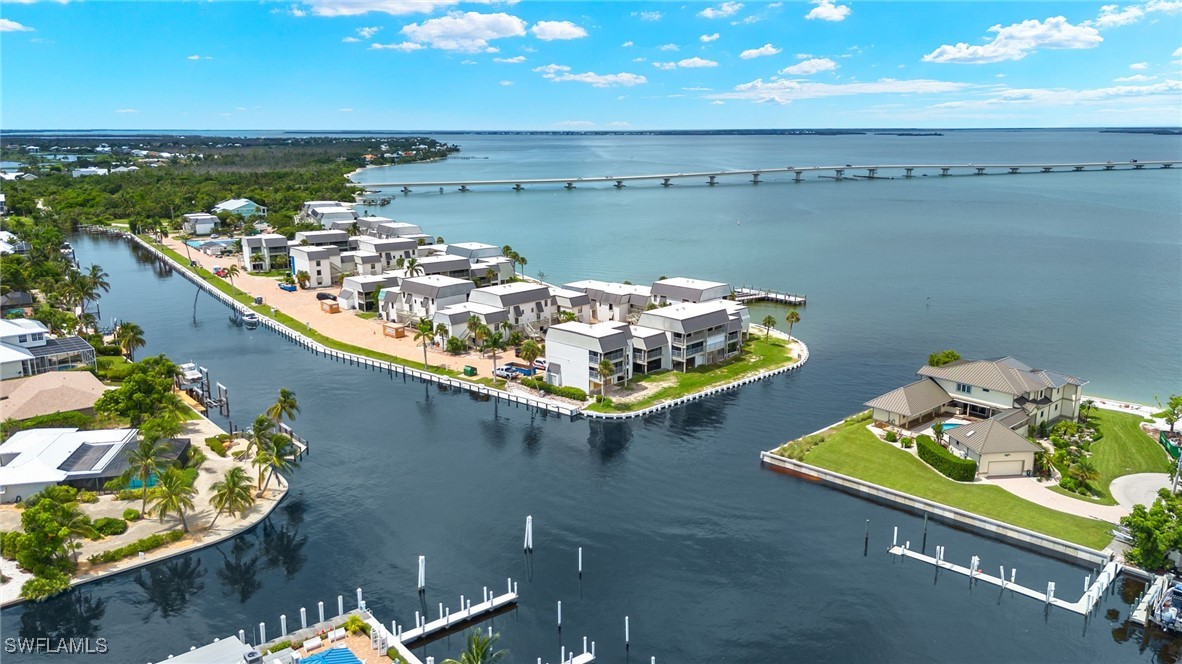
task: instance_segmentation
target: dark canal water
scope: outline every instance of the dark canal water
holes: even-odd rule
[[[265,331],[230,326],[225,308],[177,275],[164,275],[120,240],[80,237],[75,243],[82,263],[99,263],[109,272],[113,289],[101,302],[103,318],[130,318],[145,328],[149,353],[202,364],[231,389],[234,420],[244,423],[270,403],[281,385],[296,390],[302,408],[296,429],[313,443],[313,452],[293,478],[293,493],[267,523],[228,543],[89,585],[48,602],[8,609],[0,617],[3,636],[102,636],[111,642],[110,662],[152,662],[265,620],[275,635],[280,613],[297,625],[299,606],[335,605],[335,596],[363,586],[370,606],[384,621],[410,622],[419,604],[415,588],[417,555],[428,556],[428,606],[479,595],[483,585],[501,588],[509,575],[520,582],[521,607],[494,622],[512,662],[558,661],[560,646],[576,647],[587,634],[604,662],[739,662],[886,661],[1041,662],[1178,661],[1178,646],[1130,630],[1124,623],[1140,584],[1124,583],[1090,624],[1060,611],[1045,617],[1041,604],[944,575],[935,584],[931,567],[894,561],[884,552],[895,524],[913,544],[921,540],[923,520],[760,467],[757,452],[837,420],[914,370],[914,357],[891,359],[852,391],[850,376],[867,363],[866,356],[816,354],[805,370],[640,421],[608,425],[536,415],[313,357]],[[946,545],[947,557],[965,563],[976,553],[986,568],[1016,567],[1018,580],[1038,588],[1056,580],[1062,597],[1076,598],[1089,571],[932,523],[926,542]],[[95,661],[96,657],[3,655],[3,663]],[[525,515],[535,518],[536,551],[529,561],[521,551]],[[423,653],[439,658],[459,651],[460,638],[429,645]],[[631,650],[624,651],[623,616],[631,616]],[[555,603],[563,601],[563,631],[555,629]],[[576,575],[576,550],[584,548],[585,574]],[[870,552],[863,556],[864,522],[870,519]]]

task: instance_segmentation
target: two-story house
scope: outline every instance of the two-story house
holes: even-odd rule
[[[319,246],[309,246],[295,245],[289,247],[291,273],[298,279],[300,272],[308,274],[307,288],[319,288],[332,286],[341,271],[340,256],[341,252],[339,248],[331,245]]]
[[[469,296],[469,301],[504,309],[509,312],[509,322],[514,326],[529,334],[541,333],[543,327],[550,324],[554,309],[553,298],[547,286],[530,282],[513,282],[474,289]]]
[[[55,338],[50,335],[47,326],[36,320],[24,318],[0,319],[0,379],[18,378],[52,371],[65,370],[95,364],[95,349],[81,337],[73,336]]]
[[[564,284],[565,289],[584,292],[588,295],[590,318],[594,321],[634,322],[635,318],[647,308],[651,295],[651,287],[638,285],[597,281],[599,280],[584,280]]]
[[[182,228],[185,233],[196,236],[207,236],[211,234],[215,226],[219,223],[219,219],[215,215],[204,213],[189,213],[183,215]]]
[[[242,246],[243,262],[248,272],[263,272],[274,269],[284,269],[288,267],[290,259],[288,250],[289,242],[283,235],[270,233],[251,236],[241,238]]]
[[[393,307],[383,307],[383,317],[392,322],[406,322],[413,319],[432,318],[437,310],[466,302],[474,287],[471,281],[442,275],[428,275],[403,278],[399,287],[399,296],[393,300]]]
[[[547,329],[545,342],[546,358],[546,381],[553,385],[575,387],[590,393],[612,384],[626,380],[632,376],[632,341],[630,328],[627,324],[616,322],[605,322],[593,324],[577,322],[555,324]],[[613,363],[613,372],[609,375],[600,375],[599,364],[605,358]]]

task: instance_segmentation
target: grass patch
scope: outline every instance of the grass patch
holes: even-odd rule
[[[630,384],[641,384],[675,378],[675,382],[637,400],[626,403],[594,403],[586,409],[598,412],[628,412],[643,409],[659,403],[676,399],[728,383],[747,376],[789,365],[796,360],[788,351],[786,342],[776,339],[766,339],[762,336],[752,336],[744,343],[741,354],[724,363],[696,368],[686,372],[665,371],[646,375],[633,379]]]
[[[132,370],[134,365],[122,356],[96,356],[96,377],[105,382],[120,382],[126,378]]]
[[[960,484],[942,476],[913,455],[880,441],[865,428],[865,420],[850,424],[845,423],[825,432],[827,439],[811,448],[803,460],[807,463],[959,509],[1096,549],[1101,549],[1112,540],[1110,523],[1068,514],[1044,507],[1018,497],[997,486]]]
[[[1110,483],[1120,476],[1141,473],[1169,473],[1173,468],[1167,454],[1160,444],[1140,429],[1140,423],[1147,421],[1139,415],[1103,409],[1092,409],[1087,421],[1103,436],[1091,446],[1092,460],[1099,472],[1099,479],[1091,485],[1098,495],[1090,498],[1066,490],[1057,486],[1051,488],[1056,492],[1089,503],[1108,505],[1117,505],[1110,492]]]
[[[379,317],[377,312],[365,312],[359,311],[355,312],[355,316],[362,319],[369,320],[373,320]]]
[[[329,348],[369,358],[451,377],[462,377],[460,372],[436,367],[390,355],[370,349],[341,342],[324,335],[277,309],[273,315],[270,305],[254,305],[254,298],[230,285],[227,281],[217,277],[207,270],[198,266],[186,268],[217,289],[262,316],[272,319],[305,336]],[[167,246],[155,244],[151,239],[140,236],[145,240],[183,266],[188,266],[188,260]]]

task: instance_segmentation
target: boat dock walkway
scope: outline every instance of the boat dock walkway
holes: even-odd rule
[[[462,604],[459,611],[452,613],[450,607],[439,604],[440,615],[436,620],[428,621],[426,616],[416,612],[415,619],[417,624],[414,628],[404,631],[400,625],[394,624],[395,639],[408,646],[419,640],[439,632],[444,632],[460,628],[500,609],[517,604],[518,595],[514,584],[510,579],[506,593],[498,596],[484,588],[484,601],[474,605],[470,599],[459,597]]]
[[[746,286],[734,288],[734,300],[744,303],[762,301],[786,304],[792,306],[803,306],[807,304],[807,297],[802,294],[781,292],[777,291]]]
[[[916,171],[929,171],[940,176],[951,176],[955,171],[978,176],[992,173],[1005,173],[1009,174],[1125,170],[1141,170],[1151,165],[1169,169],[1181,160],[1166,160],[1150,161],[1128,160],[1129,161],[977,164],[971,163],[924,164],[851,164],[827,166],[793,166],[747,169],[617,176],[613,175],[485,180],[460,180],[373,182],[357,183],[369,189],[397,189],[407,195],[417,187],[430,188],[457,187],[460,192],[469,192],[475,186],[502,187],[508,186],[519,192],[527,185],[557,184],[570,191],[583,184],[607,183],[619,189],[633,182],[656,181],[663,187],[672,186],[676,181],[693,180],[702,181],[711,186],[719,184],[719,178],[749,177],[752,184],[761,184],[762,177],[780,174],[791,174],[793,182],[801,182],[806,174],[818,173],[825,179],[840,180],[895,179],[889,176],[879,176],[880,171],[901,172],[904,179],[916,178]]]
[[[978,566],[982,563],[977,556],[973,556],[968,568],[944,560],[944,547],[936,546],[936,556],[930,556],[911,550],[908,542],[901,546],[897,542],[887,551],[902,558],[910,558],[935,566],[939,570],[946,570],[966,576],[972,581],[985,582],[1006,590],[1043,602],[1049,607],[1057,607],[1087,617],[1096,606],[1100,599],[1124,567],[1115,560],[1108,562],[1093,581],[1090,574],[1085,578],[1083,595],[1074,602],[1065,601],[1055,596],[1055,582],[1049,582],[1045,591],[1038,591],[1016,583],[1016,569],[1011,568],[1009,581],[1005,577],[1005,567],[1000,565],[999,576],[994,576],[986,573]]]

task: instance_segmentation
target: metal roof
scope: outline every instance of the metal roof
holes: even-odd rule
[[[1010,356],[1005,357],[979,360],[959,360],[939,367],[925,366],[918,371],[918,375],[947,380],[1015,395],[1019,395],[1048,388],[1057,388],[1069,384],[1083,386],[1087,381],[1061,373],[1032,368]]]
[[[866,406],[909,417],[920,415],[931,411],[947,403],[952,400],[948,393],[933,380],[925,378],[891,391],[865,403]]]
[[[961,446],[980,454],[1039,452],[1043,449],[1013,431],[997,417],[961,426],[953,429],[946,434]]]

